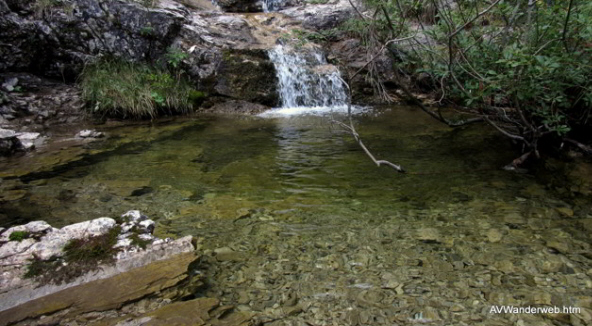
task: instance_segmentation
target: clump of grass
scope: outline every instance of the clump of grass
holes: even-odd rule
[[[64,257],[55,257],[45,260],[36,257],[31,260],[26,272],[23,278],[33,278],[42,285],[47,284],[59,284],[70,281],[90,271],[98,269],[99,264],[110,264],[115,262],[114,256],[118,250],[112,247],[117,243],[117,237],[121,231],[121,227],[117,226],[110,230],[107,234],[83,239],[74,239],[70,241],[64,246]]]
[[[186,80],[179,75],[174,76],[168,71],[143,64],[124,62],[116,60],[104,60],[97,63],[88,65],[83,72],[81,84],[83,91],[83,96],[92,109],[93,113],[109,116],[140,118],[152,118],[161,113],[186,113],[193,109],[194,103],[189,96],[194,90]]]
[[[30,235],[29,232],[25,231],[13,231],[9,236],[9,241],[17,241],[19,242],[27,238],[29,238]]]

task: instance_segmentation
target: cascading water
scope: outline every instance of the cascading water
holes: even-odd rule
[[[281,45],[279,45],[269,51],[269,56],[276,69],[279,82],[279,90],[283,108],[307,107],[330,107],[343,106],[347,104],[347,95],[339,72],[335,67],[328,65],[322,54],[315,50],[308,50],[308,52],[299,52]]]
[[[271,12],[281,10],[284,5],[284,0],[263,0],[262,6],[264,12]]]

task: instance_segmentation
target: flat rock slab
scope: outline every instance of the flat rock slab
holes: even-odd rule
[[[176,302],[133,319],[127,319],[118,323],[108,322],[110,324],[97,324],[97,326],[107,325],[126,326],[168,326],[172,325],[179,326],[242,326],[252,325],[253,314],[246,312],[229,312],[233,306],[220,306],[219,299],[209,298],[199,298],[187,301]]]
[[[145,296],[176,285],[187,277],[188,265],[196,259],[196,253],[192,251],[178,254],[166,259],[154,262],[105,279],[100,279],[72,287],[63,290],[22,304],[4,311],[0,312],[0,325],[5,325],[31,318],[54,313],[67,309],[67,315],[72,316],[88,312],[116,309],[129,302],[137,300]]]

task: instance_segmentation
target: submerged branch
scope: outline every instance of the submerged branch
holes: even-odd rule
[[[407,173],[401,166],[385,160],[377,160],[376,158],[364,144],[355,128],[353,123],[351,106],[352,104],[352,93],[349,84],[341,78],[340,79],[347,88],[348,96],[348,115],[349,125],[337,120],[333,119],[332,118],[331,122],[335,123],[343,128],[349,132],[354,138],[358,144],[363,150],[370,159],[379,167],[383,165],[389,166],[395,170],[400,173]]]

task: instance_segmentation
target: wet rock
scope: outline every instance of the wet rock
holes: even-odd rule
[[[223,51],[223,56],[217,71],[216,83],[214,87],[217,94],[248,102],[258,103],[269,106],[277,106],[279,102],[277,87],[277,82],[274,65],[269,59],[267,52],[264,50],[233,50],[229,49]],[[262,79],[261,76],[268,76]]]
[[[437,229],[433,228],[422,228],[418,230],[417,231],[416,239],[426,242],[440,242],[441,240],[440,232]]]
[[[315,30],[320,30],[334,28],[341,24],[354,15],[354,10],[347,0],[340,0],[335,2],[324,4],[309,4],[303,7],[295,7],[282,10],[281,12],[301,22],[304,28]]]
[[[243,13],[247,13],[262,12],[263,10],[263,2],[258,0],[217,0],[216,2],[220,7],[223,10],[227,12]]]
[[[76,137],[81,138],[99,138],[104,137],[104,133],[93,130],[92,130],[87,129],[79,131],[76,135]]]
[[[95,277],[90,280],[81,280],[76,284],[70,284],[65,288],[48,288],[47,286],[35,289],[20,289],[20,296],[14,293],[2,294],[2,307],[0,307],[0,320],[7,323],[54,313],[67,309],[67,314],[57,317],[61,319],[78,315],[85,312],[111,310],[150,294],[172,287],[187,279],[187,266],[197,258],[189,242],[190,251],[172,254],[158,250],[152,251],[149,260],[143,259],[138,256],[120,262],[115,266],[102,271],[100,277]],[[27,292],[44,294],[35,299],[26,299]],[[52,318],[46,317],[48,321]]]
[[[153,192],[155,190],[151,187],[147,186],[141,188],[133,190],[130,196],[138,197],[136,196],[142,196]]]
[[[548,248],[554,251],[555,251],[566,254],[570,252],[569,244],[568,244],[566,240],[562,241],[554,240],[550,240],[546,242],[547,248]]]
[[[221,261],[241,261],[245,258],[243,254],[239,252],[237,252],[228,247],[221,247],[223,248],[218,248],[214,250],[216,260]]]
[[[0,129],[0,156],[6,156],[10,155],[14,153],[20,149],[20,142],[16,136],[16,133],[12,130]]]
[[[497,229],[489,229],[486,234],[488,241],[494,243],[499,242],[502,240],[503,236],[501,232]]]
[[[567,207],[559,207],[555,208],[557,212],[561,214],[562,216],[567,217],[573,217],[574,213],[572,209]]]
[[[211,298],[200,298],[181,302],[176,302],[151,312],[142,315],[135,318],[130,318],[115,325],[120,326],[132,326],[140,325],[153,326],[166,325],[189,326],[204,326],[208,325],[215,326],[228,326],[232,325],[239,326],[243,326],[252,325],[253,314],[246,312],[233,312],[227,307],[221,306],[219,300]]]
[[[10,92],[14,91],[15,87],[18,83],[18,78],[14,77],[10,78],[9,78],[3,83],[2,84],[2,89],[3,87],[6,91]]]

